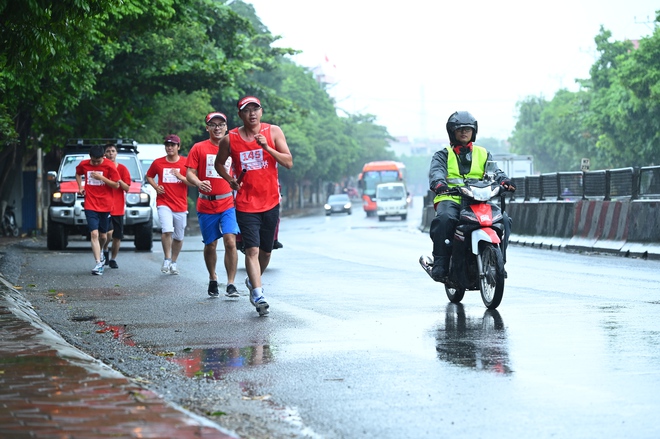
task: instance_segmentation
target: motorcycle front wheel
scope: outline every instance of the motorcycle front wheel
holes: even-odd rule
[[[500,248],[491,244],[484,244],[480,250],[480,255],[483,271],[480,276],[480,290],[483,303],[489,309],[493,310],[497,308],[501,302],[503,297],[505,275],[503,258]]]
[[[456,304],[460,303],[464,297],[465,292],[464,288],[449,284],[445,284],[445,288],[446,294],[450,302]]]
[[[12,236],[17,237],[19,234],[19,230],[14,220],[12,219],[10,222],[10,231]]]

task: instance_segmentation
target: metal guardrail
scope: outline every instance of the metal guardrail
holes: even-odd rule
[[[644,199],[660,199],[660,165],[636,168],[631,167],[605,170],[549,173],[538,175],[512,178],[513,183],[516,187],[516,192],[511,195],[511,201],[548,201],[552,200],[573,201],[581,200]],[[430,190],[424,198],[424,206],[432,206],[435,194]]]
[[[590,199],[601,200],[624,199],[660,199],[660,166],[649,166],[638,168],[625,168],[590,171],[549,173],[538,175],[514,178],[512,180],[517,189],[512,197],[513,201],[520,199],[527,201],[559,200],[572,201]]]

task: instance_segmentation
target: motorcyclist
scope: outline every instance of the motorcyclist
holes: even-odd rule
[[[430,227],[430,236],[433,242],[433,266],[431,272],[432,278],[436,281],[444,283],[447,279],[451,254],[451,243],[455,229],[459,220],[461,207],[459,196],[453,196],[444,194],[449,188],[464,185],[464,178],[482,179],[486,170],[487,162],[493,161],[491,154],[484,148],[473,144],[476,138],[478,127],[477,121],[468,111],[457,111],[452,114],[446,123],[446,127],[450,142],[449,146],[438,151],[433,155],[430,166],[429,177],[430,189],[435,192],[434,203],[436,213]],[[494,172],[494,180],[510,191],[516,191],[511,181],[502,170],[498,169]],[[505,231],[502,243],[503,256],[506,262],[506,251],[511,221],[509,217],[504,213],[504,225]]]

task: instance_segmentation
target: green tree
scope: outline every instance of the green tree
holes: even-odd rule
[[[265,120],[283,126],[294,155],[296,166],[290,171],[283,172],[282,181],[296,187],[307,181],[336,180],[356,172],[361,163],[372,158],[388,158],[386,129],[375,124],[372,115],[338,116],[333,102],[324,87],[316,82],[309,70],[294,64],[285,56],[295,53],[294,49],[272,47],[276,39],[258,19],[251,5],[239,0],[155,0],[147,3],[140,0],[104,1],[79,0],[10,2],[0,0],[1,37],[0,60],[0,154],[12,159],[1,161],[20,173],[24,151],[33,152],[32,145],[54,150],[69,137],[132,137],[141,142],[160,142],[164,134],[177,132],[186,146],[206,136],[200,119],[207,111],[218,110],[228,114],[230,127],[240,124],[234,104],[241,95],[254,94],[261,98],[266,111]]]
[[[590,108],[590,114],[586,122],[585,129],[591,133],[595,139],[595,147],[593,151],[599,156],[599,161],[592,161],[592,166],[602,169],[612,167],[633,166],[638,160],[637,152],[630,146],[642,140],[637,133],[629,131],[631,121],[636,119],[642,109],[631,91],[621,82],[620,71],[621,66],[631,55],[634,45],[629,41],[617,41],[609,42],[612,33],[602,28],[600,33],[595,39],[600,56],[590,70],[590,81],[584,82],[590,86],[591,103]]]
[[[141,126],[134,131],[134,138],[141,143],[162,143],[167,134],[176,133],[181,139],[181,153],[186,154],[192,145],[203,138],[208,136],[204,130],[204,116],[214,110],[210,103],[211,98],[209,92],[205,90],[200,90],[189,94],[182,92],[155,96],[153,100],[153,112],[145,117]]]
[[[577,80],[581,87],[578,92],[558,91],[551,101],[535,97],[530,97],[518,103],[518,120],[510,141],[512,152],[534,154],[536,168],[542,172],[576,170],[582,157],[590,158],[593,169],[650,165],[657,161],[660,151],[660,30],[656,29],[651,37],[640,39],[638,49],[629,41],[610,41],[612,33],[602,28],[595,39],[599,56],[590,70],[590,78]]]
[[[54,115],[74,109],[81,95],[92,89],[101,66],[94,58],[93,49],[101,37],[104,26],[104,17],[116,8],[113,1],[64,0],[56,2],[46,0],[14,1],[3,0],[0,4],[0,173],[0,194],[8,193],[5,185],[6,181],[12,181],[11,175],[21,171],[23,162],[27,161],[44,134],[39,130],[33,130],[33,126],[52,126]]]
[[[633,165],[640,166],[658,163],[660,155],[660,28],[657,28],[651,36],[640,40],[638,49],[632,50],[628,45],[629,50],[616,58],[619,62],[616,70],[617,76],[616,86],[608,96],[615,94],[619,108],[613,110],[611,106],[607,106],[605,113],[614,121],[613,125],[621,127],[616,137],[621,142],[617,145],[625,151],[618,158]],[[626,112],[625,124],[621,123],[623,108]],[[660,22],[660,10],[655,20]]]

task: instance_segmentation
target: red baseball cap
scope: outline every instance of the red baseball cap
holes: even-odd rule
[[[240,110],[244,109],[247,105],[252,103],[257,105],[257,106],[261,107],[261,105],[260,101],[257,97],[251,96],[248,96],[244,97],[238,101],[237,105],[239,109]]]
[[[169,143],[167,142],[179,144],[181,143],[179,136],[175,134],[171,134],[167,136],[166,135],[164,143]]]
[[[207,124],[214,118],[218,117],[222,118],[225,122],[227,122],[227,118],[226,115],[220,112],[212,112],[206,115],[205,122]]]

